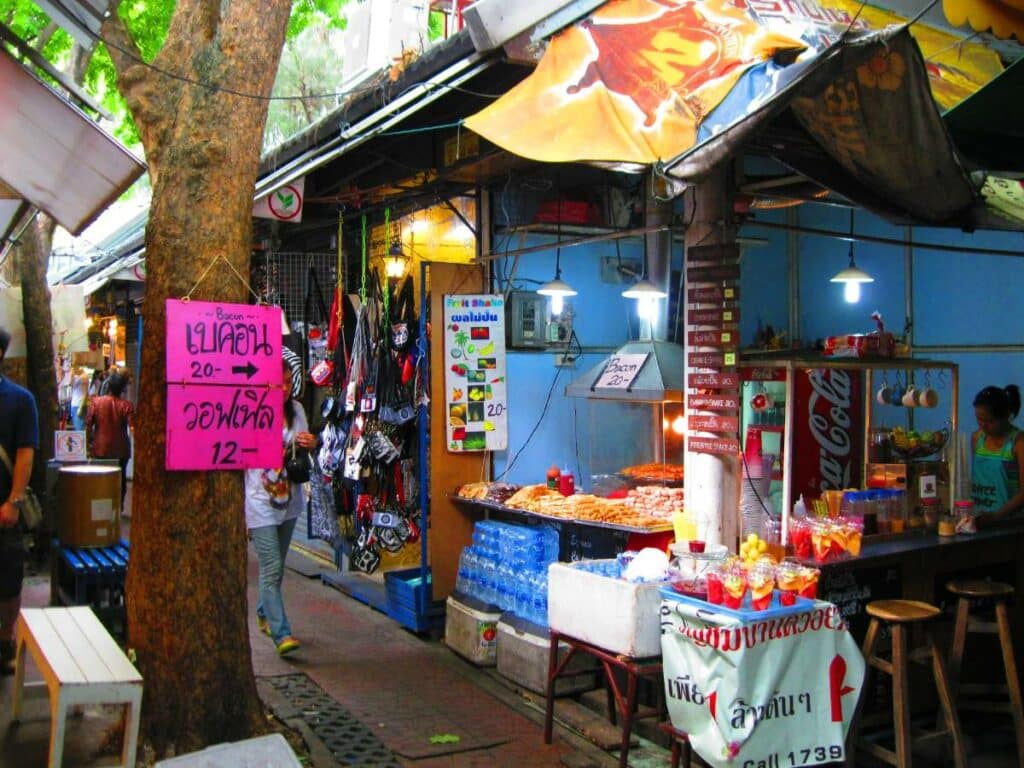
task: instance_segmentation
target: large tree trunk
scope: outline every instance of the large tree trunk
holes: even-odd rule
[[[59,402],[51,310],[51,297],[46,278],[55,223],[48,216],[40,213],[22,235],[15,250],[18,276],[21,285],[23,304],[23,321],[26,337],[27,386],[36,398],[39,414],[40,447],[35,456],[32,475],[31,486],[42,491],[45,487],[46,462],[53,457],[54,433],[59,423]]]
[[[162,756],[172,747],[179,753],[247,737],[264,728],[253,674],[247,626],[246,549],[241,475],[236,472],[166,472],[165,467],[165,299],[191,293],[192,299],[245,302],[249,292],[221,256],[241,275],[247,275],[251,249],[251,209],[267,103],[161,76],[112,50],[121,86],[143,138],[154,190],[146,234],[147,275],[144,311],[146,329],[139,383],[131,552],[126,588],[129,639],[145,681],[143,736]],[[222,3],[215,0],[184,0],[177,4],[166,41],[154,64],[198,83],[212,83],[242,93],[270,94],[283,43],[291,4],[285,0]],[[125,46],[132,44],[116,17],[105,24],[104,31]]]

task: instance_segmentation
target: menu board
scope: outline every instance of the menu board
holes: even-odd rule
[[[280,467],[282,459],[283,401],[282,393],[281,310],[276,307],[169,299],[166,305],[166,357],[167,379],[166,468],[170,470],[230,470]]]
[[[448,417],[447,444],[450,452],[490,451],[506,449],[508,444],[506,359],[505,346],[505,301],[501,295],[451,295],[444,298],[444,345],[446,413]]]

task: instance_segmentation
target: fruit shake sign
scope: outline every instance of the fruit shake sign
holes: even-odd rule
[[[808,610],[768,618],[743,620],[674,600],[663,600],[661,610],[663,665],[667,707],[674,726],[688,733],[691,745],[708,764],[716,768],[791,768],[841,762],[845,759],[845,740],[861,690],[865,669],[863,657],[836,607],[818,600]]]
[[[168,470],[231,470],[280,467],[282,459],[281,438],[283,422],[281,335],[281,311],[278,307],[172,300],[166,302],[167,393],[166,464]]]
[[[485,295],[453,295],[445,297],[444,310],[445,341],[444,345],[448,450],[455,452],[503,450],[507,447],[507,394],[504,315],[505,305],[503,296]]]

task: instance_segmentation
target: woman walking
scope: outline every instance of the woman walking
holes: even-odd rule
[[[281,591],[285,560],[298,515],[306,509],[304,484],[290,480],[286,466],[273,469],[249,469],[245,475],[245,519],[256,551],[259,567],[258,598],[256,608],[258,628],[273,639],[279,655],[289,655],[300,647],[299,641],[294,637],[286,614]],[[285,422],[282,437],[282,456],[286,457],[302,448],[304,453],[315,446],[316,437],[308,431],[307,417],[301,404],[296,398],[301,391],[302,375],[299,360],[288,349],[285,353],[283,394]]]
[[[85,425],[88,436],[90,455],[97,458],[117,458],[121,469],[121,507],[123,511],[127,485],[127,467],[131,454],[130,432],[134,411],[132,404],[121,397],[127,385],[127,378],[120,374],[113,374],[108,377],[107,394],[97,396],[91,399],[88,406]]]

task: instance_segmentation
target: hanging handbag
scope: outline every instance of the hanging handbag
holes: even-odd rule
[[[310,263],[307,273],[307,286],[304,307],[304,319],[306,323],[306,340],[310,370],[310,379],[316,386],[324,386],[330,383],[333,376],[333,362],[328,347],[328,325],[330,317],[320,287],[315,267]]]
[[[42,506],[34,492],[30,487],[26,487],[23,495],[16,505],[19,510],[21,523],[27,531],[34,531],[41,524],[43,517],[43,511]],[[13,483],[14,470],[12,461],[5,448],[0,444],[0,458],[11,477]]]
[[[300,484],[309,482],[311,475],[311,467],[312,458],[307,449],[298,447],[294,439],[290,442],[290,450],[286,449],[284,460],[285,473],[291,483]]]

